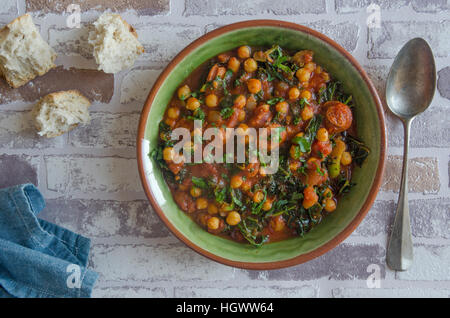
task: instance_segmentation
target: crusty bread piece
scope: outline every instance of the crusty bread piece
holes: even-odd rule
[[[88,109],[90,105],[90,101],[77,90],[69,90],[67,91],[54,92],[43,97],[35,106],[32,112],[35,120],[35,125],[38,130],[38,134],[45,137],[50,138],[59,136],[73,129],[80,123],[87,124],[90,120],[90,115]]]
[[[102,70],[106,73],[116,73],[124,69],[129,68],[133,65],[138,56],[144,52],[144,49],[137,39],[137,34],[134,28],[131,26],[117,14],[107,13],[103,13],[94,24],[94,29],[90,31],[88,41],[93,48],[93,54],[98,65],[98,69]]]
[[[31,16],[26,14],[17,18],[5,26],[0,31],[0,72],[5,78],[9,85],[15,88],[19,87],[31,80],[48,72],[51,68],[55,67],[54,61],[56,57],[56,53],[42,38],[32,20]]]

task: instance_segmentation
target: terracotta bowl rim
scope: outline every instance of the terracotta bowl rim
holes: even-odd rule
[[[333,249],[348,237],[356,228],[365,217],[372,205],[380,188],[385,167],[386,151],[386,135],[385,118],[382,103],[373,84],[363,69],[353,56],[337,43],[319,32],[299,24],[277,20],[261,19],[263,20],[251,20],[230,24],[219,28],[207,33],[194,41],[185,48],[172,59],[159,76],[152,88],[141,112],[137,138],[137,157],[139,173],[144,190],[152,206],[159,217],[174,235],[189,247],[198,253],[212,260],[232,267],[255,270],[263,270],[278,269],[297,265],[311,260]],[[377,108],[381,136],[380,147],[380,157],[375,178],[367,198],[359,212],[350,223],[338,234],[334,238],[310,252],[286,260],[267,262],[247,262],[235,261],[218,256],[199,247],[178,231],[165,215],[161,208],[157,203],[151,190],[144,171],[142,158],[143,154],[142,143],[151,106],[156,95],[166,78],[178,63],[182,62],[183,58],[201,45],[214,38],[228,32],[253,27],[276,27],[296,30],[310,35],[321,40],[334,48],[356,68],[368,88]]]

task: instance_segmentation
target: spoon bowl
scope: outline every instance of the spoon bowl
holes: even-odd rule
[[[426,110],[429,106],[433,98],[436,87],[436,67],[431,49],[426,41],[420,38],[415,38],[406,43],[395,59],[390,71],[386,85],[386,101],[389,108],[392,112],[402,120],[404,127],[404,149],[402,175],[399,197],[393,228],[387,250],[386,261],[389,267],[394,270],[403,271],[407,270],[411,266],[413,259],[413,249],[408,202],[408,158],[410,129],[411,123],[415,116]]]
[[[432,50],[426,41],[421,38],[415,38],[405,44],[396,57],[389,74],[386,86],[386,101],[389,108],[394,114],[403,119],[411,118],[424,111],[428,108],[433,98],[436,86],[436,70]]]

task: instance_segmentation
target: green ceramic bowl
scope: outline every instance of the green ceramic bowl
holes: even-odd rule
[[[152,88],[141,115],[137,140],[138,164],[144,189],[155,211],[172,232],[181,240],[196,251],[216,261],[232,266],[251,269],[273,269],[295,265],[309,260],[322,254],[335,247],[353,231],[366,215],[378,192],[384,167],[386,141],[384,117],[380,100],[373,85],[363,70],[351,55],[335,42],[318,32],[296,24],[272,20],[253,20],[229,25],[211,32],[198,39],[177,55],[162,73]],[[357,184],[348,195],[340,200],[337,210],[303,238],[295,238],[265,245],[261,249],[238,243],[215,236],[202,229],[177,207],[160,171],[147,154],[157,145],[158,125],[173,94],[179,85],[191,72],[204,62],[222,52],[235,48],[245,44],[252,46],[271,46],[276,43],[290,50],[309,49],[315,51],[315,60],[343,83],[346,91],[352,94],[356,105],[354,113],[357,125],[358,135],[370,148],[371,152],[363,167],[355,169],[353,179]]]

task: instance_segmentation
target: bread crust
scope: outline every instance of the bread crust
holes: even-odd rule
[[[44,102],[49,102],[53,101],[59,97],[62,97],[70,94],[78,97],[82,99],[86,102],[88,106],[87,105],[88,109],[91,105],[91,103],[89,99],[83,95],[80,91],[73,89],[74,90],[59,91],[47,94],[40,99],[36,105],[36,108],[32,111],[36,113],[40,111],[40,105]],[[63,131],[59,133],[47,133],[44,137],[48,138],[52,138],[60,136],[72,130],[78,126],[80,124],[74,124],[69,127],[67,131]]]
[[[4,71],[4,66],[0,64],[0,76],[4,77],[4,78],[9,85],[14,88],[18,88],[22,86],[32,80],[38,76],[41,76],[47,73],[51,69],[56,67],[55,63],[56,55],[53,51],[54,55],[53,54],[51,64],[46,70],[40,71],[35,70],[36,74],[31,74],[20,81],[15,81],[5,75],[7,72]],[[31,19],[31,16],[27,13],[23,15],[16,18],[10,22],[0,29],[0,34],[9,30],[15,25],[13,24],[19,23],[23,20]],[[34,24],[32,20],[30,21]]]

